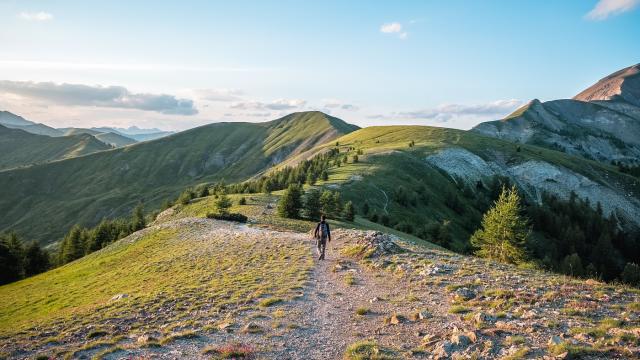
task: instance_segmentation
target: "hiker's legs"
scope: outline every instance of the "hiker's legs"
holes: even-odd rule
[[[325,258],[326,240],[327,239],[319,239],[318,242],[317,250],[318,250],[319,259],[322,260]]]

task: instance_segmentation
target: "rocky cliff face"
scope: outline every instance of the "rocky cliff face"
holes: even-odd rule
[[[619,71],[601,80],[572,99],[555,100],[542,103],[535,99],[502,120],[481,123],[471,130],[486,135],[516,142],[531,144],[550,148],[604,162],[617,162],[629,165],[637,165],[640,160],[640,64]]]
[[[602,79],[595,84],[574,97],[574,99],[587,102],[603,100],[625,101],[636,106],[640,106],[640,63],[618,71]]]

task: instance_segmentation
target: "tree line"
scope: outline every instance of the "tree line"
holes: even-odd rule
[[[27,244],[14,233],[0,234],[0,284],[5,284],[43,272],[55,267],[60,266],[85,256],[137,231],[146,227],[143,205],[138,205],[133,211],[130,218],[121,218],[110,220],[105,219],[93,228],[85,228],[75,224],[64,237],[54,252],[48,251],[40,247],[39,243],[33,242]]]
[[[339,191],[332,191],[327,189],[323,190],[312,188],[305,192],[301,184],[290,184],[278,201],[277,210],[277,214],[282,217],[289,218],[304,218],[312,220],[318,220],[323,213],[327,218],[342,219],[349,221],[353,221],[355,216],[355,210],[352,201],[342,202]]]

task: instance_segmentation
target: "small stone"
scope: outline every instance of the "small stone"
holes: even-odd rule
[[[455,334],[451,336],[450,340],[452,344],[463,347],[467,346],[471,341],[469,337],[465,335],[461,334]]]
[[[137,343],[141,344],[145,344],[149,342],[155,341],[157,340],[153,337],[147,334],[146,334],[139,336],[137,339]]]
[[[401,317],[394,313],[390,318],[389,321],[389,323],[393,325],[397,325],[401,323],[402,320]]]
[[[226,330],[228,331],[233,324],[234,323],[230,322],[226,321],[228,322],[224,322],[218,325],[219,330]]]
[[[380,298],[376,297],[373,298],[368,301],[371,303],[373,303],[381,300]]]
[[[558,336],[555,335],[551,337],[548,342],[548,345],[557,345],[562,343],[563,342],[561,338]]]
[[[116,301],[130,297],[129,296],[128,294],[122,293],[123,294],[118,294],[113,296],[111,299],[111,301]]]
[[[470,300],[476,297],[476,293],[472,290],[467,288],[461,288],[456,290],[456,293],[455,298],[460,300],[464,300],[465,301]]]
[[[263,332],[262,328],[258,325],[252,322],[249,322],[243,327],[242,332],[244,333],[248,333],[252,334],[259,333]]]
[[[433,352],[433,358],[436,359],[444,359],[449,357],[453,352],[453,345],[452,343],[448,341],[444,341],[437,346]]]
[[[470,332],[466,332],[464,335],[468,337],[471,342],[474,343],[477,341],[477,335],[475,331],[468,331]]]

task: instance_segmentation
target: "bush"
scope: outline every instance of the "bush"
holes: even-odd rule
[[[248,221],[248,217],[242,214],[236,213],[227,213],[223,214],[217,213],[208,213],[206,218],[212,219],[230,221],[245,223]]]
[[[621,275],[623,281],[628,284],[633,285],[640,285],[640,266],[634,263],[627,263]]]
[[[238,202],[239,205],[246,205],[247,203],[246,199],[245,197],[241,197]]]

